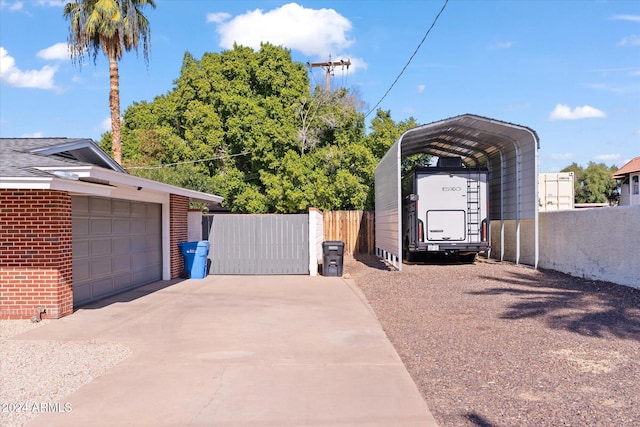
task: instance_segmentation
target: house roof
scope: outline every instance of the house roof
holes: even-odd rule
[[[623,166],[617,171],[613,174],[613,178],[622,178],[631,173],[640,171],[640,157],[636,157],[630,161]]]
[[[0,177],[39,177],[51,175],[37,168],[47,166],[54,167],[58,166],[62,167],[74,165],[96,165],[112,169],[121,172],[126,172],[119,165],[98,147],[96,143],[89,139],[53,138],[0,138],[0,158],[1,162]]]
[[[52,189],[84,194],[91,194],[109,196],[114,189],[128,188],[145,189],[159,193],[174,194],[189,197],[191,200],[220,203],[223,197],[182,188],[128,174],[121,166],[110,157],[92,139],[54,138],[0,138],[0,188],[13,189]]]

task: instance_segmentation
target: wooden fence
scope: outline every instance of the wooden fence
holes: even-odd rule
[[[345,242],[345,253],[350,254],[364,253],[369,254],[373,254],[375,250],[374,211],[327,211],[323,212],[324,240],[339,240]]]

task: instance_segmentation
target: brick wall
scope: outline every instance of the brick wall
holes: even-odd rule
[[[186,242],[188,238],[188,216],[189,200],[187,197],[170,194],[170,263],[171,279],[178,278],[184,269],[184,260],[177,243]]]
[[[72,274],[72,231],[71,198],[66,192],[43,190],[0,190],[0,318],[8,319],[31,318],[41,306],[45,311],[41,318],[59,318],[73,312]]]

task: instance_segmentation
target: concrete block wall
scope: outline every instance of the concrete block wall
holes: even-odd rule
[[[539,242],[540,254],[539,267],[563,272],[575,276],[595,280],[607,281],[640,289],[640,206],[585,209],[539,213]]]
[[[184,260],[179,247],[178,243],[184,242],[188,241],[188,220],[189,200],[187,197],[170,194],[170,271],[171,279],[178,278],[184,269]]]
[[[0,319],[27,319],[39,313],[39,307],[44,308],[41,318],[59,318],[73,312],[72,274],[72,231],[71,198],[66,192],[43,190],[4,190],[0,191]]]

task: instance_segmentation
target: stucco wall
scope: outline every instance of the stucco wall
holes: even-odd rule
[[[640,289],[640,206],[603,208],[539,213],[539,234],[540,254],[539,267],[556,270],[572,275],[589,279],[607,281]]]
[[[316,276],[318,273],[318,265],[322,259],[322,244],[324,235],[323,216],[322,212],[314,208],[309,208],[309,270],[311,276]]]
[[[202,210],[193,210],[189,209],[188,213],[187,222],[187,241],[199,241],[204,240],[202,237]]]

